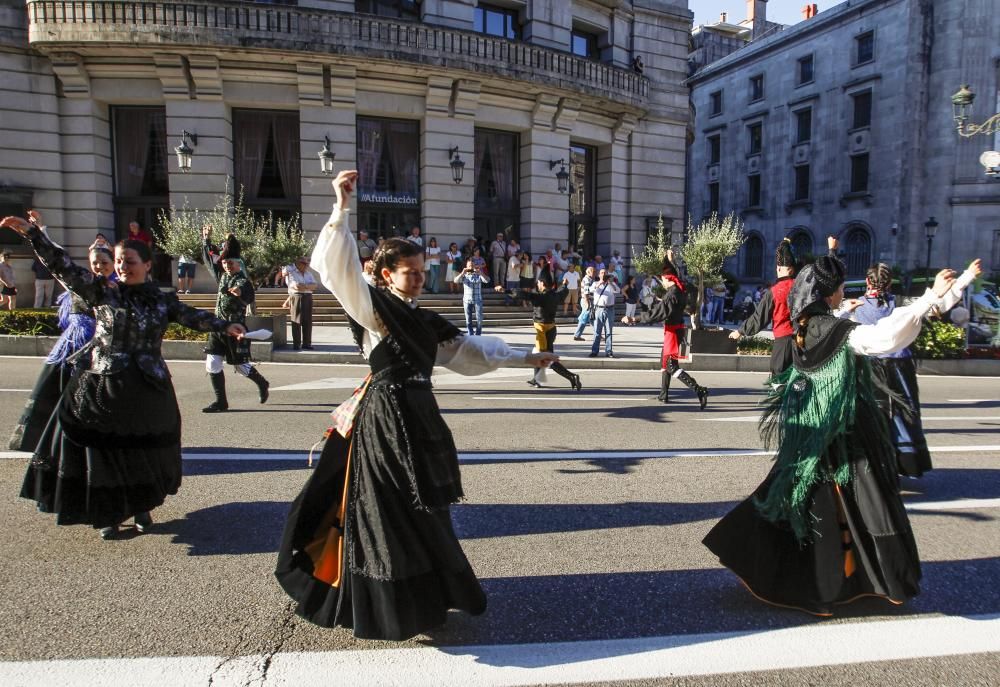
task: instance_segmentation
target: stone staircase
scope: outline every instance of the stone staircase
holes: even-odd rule
[[[532,322],[531,312],[523,306],[506,306],[502,295],[494,292],[484,293],[484,324],[491,327],[530,326]],[[434,310],[458,326],[464,326],[464,313],[460,294],[425,294],[420,301],[421,306]],[[338,301],[330,293],[319,293],[314,296],[313,316],[314,325],[346,324],[346,316]],[[284,289],[261,289],[256,292],[257,309],[258,313],[280,312],[287,295]],[[179,295],[180,299],[187,304],[201,309],[214,310],[216,293],[192,293]],[[560,314],[557,318],[557,323],[568,326],[576,322],[576,316],[564,316]]]

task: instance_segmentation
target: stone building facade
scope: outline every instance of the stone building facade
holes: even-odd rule
[[[688,210],[695,220],[714,211],[739,213],[750,237],[730,269],[746,283],[773,280],[773,250],[782,238],[790,235],[801,253],[822,253],[827,234],[838,234],[851,276],[862,276],[869,262],[882,261],[908,269],[925,266],[927,258],[926,222],[937,221],[931,266],[961,268],[973,257],[983,257],[989,271],[1000,271],[1000,184],[989,181],[977,160],[984,150],[1000,147],[991,138],[960,139],[954,127],[950,97],[965,82],[979,94],[972,119],[983,122],[1000,106],[1000,11],[991,3],[972,0],[852,0],[755,42],[701,69],[691,77],[694,137],[689,151]]]
[[[152,224],[162,207],[210,208],[234,181],[251,208],[300,215],[306,231],[317,232],[329,214],[333,193],[316,156],[328,137],[338,169],[358,167],[362,172],[353,228],[384,236],[407,232],[413,224],[442,244],[503,231],[537,253],[559,243],[602,254],[644,244],[650,219],[661,212],[680,230],[683,216],[688,93],[684,83],[691,17],[686,0],[498,0],[490,4],[469,0],[308,0],[278,4],[197,0],[182,3],[48,0],[0,0],[0,93],[5,103],[0,132],[0,203],[4,212],[39,208],[56,238],[79,256],[98,230],[122,236],[130,219]],[[190,173],[181,174],[172,151],[185,131],[197,136]],[[555,174],[565,166],[571,177],[568,192],[560,192]],[[452,180],[453,153],[465,163],[461,184]]]

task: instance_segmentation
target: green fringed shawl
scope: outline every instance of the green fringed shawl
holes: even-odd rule
[[[844,486],[852,480],[851,442],[843,440],[854,428],[859,395],[872,393],[870,361],[854,354],[845,341],[827,363],[813,370],[805,371],[792,367],[769,381],[772,390],[768,396],[760,426],[761,435],[769,450],[777,445],[776,465],[766,497],[754,499],[759,512],[767,521],[790,526],[799,542],[808,542],[812,537],[811,495],[817,484],[831,482]]]

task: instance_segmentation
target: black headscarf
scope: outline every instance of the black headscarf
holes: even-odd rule
[[[829,308],[824,299],[834,294],[845,280],[846,268],[839,259],[829,256],[821,256],[814,263],[803,268],[798,274],[788,296],[788,304],[793,325],[797,332],[799,326],[798,321],[803,315],[827,312]]]

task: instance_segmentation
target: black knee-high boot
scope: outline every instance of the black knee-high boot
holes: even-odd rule
[[[228,410],[228,403],[226,394],[225,377],[224,372],[209,373],[210,380],[216,399],[213,403],[204,408],[202,412],[211,413],[223,412]]]
[[[256,368],[251,367],[246,376],[251,381],[258,387],[260,403],[263,404],[269,399],[269,382],[260,374]]]
[[[664,403],[668,403],[668,394],[670,385],[671,373],[669,370],[664,369],[661,373],[661,389],[657,399],[658,400]]]
[[[675,375],[681,382],[694,391],[697,395],[701,409],[704,410],[707,405],[707,401],[709,390],[697,384],[696,380],[689,375],[686,371],[677,367],[677,371]]]
[[[574,389],[579,390],[583,388],[578,374],[571,372],[560,363],[559,362],[555,362],[550,365],[550,369],[569,381]]]

